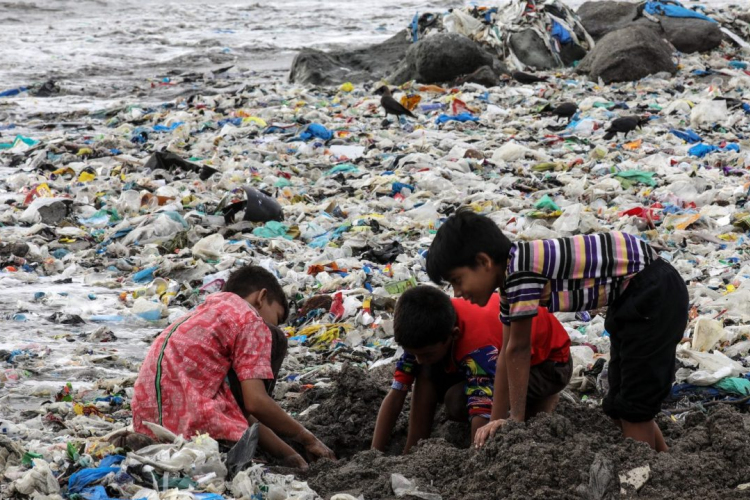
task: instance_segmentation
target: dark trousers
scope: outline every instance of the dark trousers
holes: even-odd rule
[[[677,271],[666,261],[658,259],[633,277],[624,292],[608,309],[605,324],[611,338],[611,354],[608,373],[609,391],[603,402],[603,409],[610,417],[631,422],[643,422],[651,420],[660,412],[662,402],[669,395],[674,378],[676,347],[682,338],[688,321],[689,300],[687,287]]]

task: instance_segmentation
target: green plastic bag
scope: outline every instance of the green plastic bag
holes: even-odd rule
[[[252,233],[256,236],[264,238],[269,238],[282,237],[289,240],[294,239],[289,235],[287,233],[289,228],[285,224],[275,221],[269,221],[262,227],[255,228]]]
[[[731,377],[727,377],[714,384],[714,387],[735,395],[742,396],[746,396],[750,395],[750,380],[743,378]]]
[[[335,175],[339,173],[358,173],[359,169],[354,165],[350,163],[342,163],[331,168],[325,175]]]
[[[656,174],[652,172],[646,172],[638,170],[631,170],[627,171],[619,172],[614,175],[616,176],[625,189],[629,188],[638,183],[647,185],[651,187],[656,186],[656,182],[652,177]]]
[[[545,195],[535,203],[534,207],[539,210],[548,210],[553,212],[560,210],[559,206],[547,195]]]

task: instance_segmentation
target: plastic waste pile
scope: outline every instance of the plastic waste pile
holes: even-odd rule
[[[451,13],[444,18],[443,25],[448,32],[457,33],[468,37],[490,48],[503,58],[508,67],[516,69],[524,69],[526,65],[520,61],[517,53],[519,49],[511,38],[514,34],[525,32],[545,48],[554,62],[554,66],[562,68],[568,65],[571,61],[565,61],[562,52],[564,45],[577,47],[584,54],[595,46],[594,40],[587,32],[573,10],[564,3],[557,0],[543,0],[534,2],[514,1],[504,3],[499,7],[469,7],[452,9]]]
[[[395,96],[410,103],[417,117],[384,127],[378,98],[370,88],[343,82],[340,88],[305,89],[283,84],[245,85],[240,77],[230,92],[200,93],[159,104],[132,104],[116,109],[74,113],[81,127],[32,127],[22,119],[0,122],[0,329],[0,496],[23,495],[41,498],[127,499],[315,498],[305,483],[256,465],[230,479],[218,445],[208,437],[175,437],[165,443],[125,451],[106,440],[129,426],[133,381],[149,343],[160,330],[222,286],[232,269],[251,262],[275,272],[293,306],[287,329],[291,347],[275,395],[284,402],[329,383],[329,375],[346,361],[371,369],[391,363],[400,355],[391,335],[395,299],[408,288],[428,281],[424,263],[433,235],[445,218],[463,204],[492,217],[513,239],[526,240],[611,230],[627,231],[649,241],[689,282],[691,322],[678,352],[679,367],[671,404],[677,418],[697,403],[716,400],[747,402],[750,394],[750,256],[747,252],[750,226],[750,74],[747,55],[727,44],[709,56],[683,56],[675,78],[651,77],[634,83],[600,86],[565,73],[548,74],[550,81],[529,85],[513,83],[490,89],[472,83],[455,88],[407,83]],[[570,388],[595,405],[605,389],[609,342],[602,311],[558,315],[572,338],[575,374]],[[645,126],[627,136],[603,140],[608,123],[627,114],[650,118]],[[547,111],[568,100],[579,106],[569,124],[560,123]],[[402,495],[430,497],[403,477],[393,479]],[[23,92],[0,95],[7,104],[23,98]]]

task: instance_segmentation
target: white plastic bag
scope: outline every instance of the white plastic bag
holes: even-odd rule
[[[192,249],[193,255],[204,260],[218,260],[221,258],[225,241],[223,235],[216,233],[203,238],[196,243]]]
[[[583,205],[579,203],[568,206],[565,208],[562,214],[553,224],[553,229],[562,233],[578,233],[579,226],[581,218],[581,214],[583,209]]]

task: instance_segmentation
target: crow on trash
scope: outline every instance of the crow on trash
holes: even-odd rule
[[[386,114],[386,119],[390,113],[398,118],[402,115],[406,115],[411,117],[416,118],[411,111],[406,108],[393,98],[390,89],[384,85],[377,89],[374,93],[382,96],[380,102]]]
[[[604,140],[610,140],[620,133],[624,133],[626,139],[628,134],[637,128],[639,129],[648,122],[649,118],[644,118],[637,116],[627,116],[613,120],[608,128],[604,137]]]
[[[577,104],[572,102],[564,102],[549,112],[557,117],[557,122],[561,118],[568,118],[568,123],[578,110]]]

